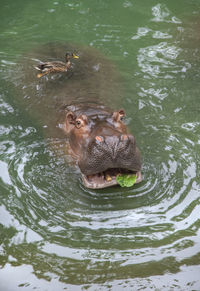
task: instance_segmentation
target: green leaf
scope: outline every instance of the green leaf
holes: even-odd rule
[[[118,176],[117,174],[116,180],[121,187],[130,187],[132,186],[136,183],[137,177],[135,174],[119,174]]]

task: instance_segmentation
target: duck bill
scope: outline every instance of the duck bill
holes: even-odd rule
[[[74,59],[78,59],[79,57],[79,56],[73,53],[72,56]]]

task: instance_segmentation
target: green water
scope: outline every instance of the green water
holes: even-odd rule
[[[199,104],[200,82],[200,38],[199,34],[200,20],[200,1],[138,1],[96,1],[48,0],[38,1],[22,0],[14,1],[1,1],[0,18],[0,82],[1,86],[0,101],[0,276],[0,291],[31,290],[200,290],[200,108]],[[50,102],[50,98],[46,100],[46,106],[41,107],[40,99],[46,91],[41,82],[33,78],[33,92],[30,78],[28,85],[23,78],[23,64],[30,61],[32,49],[50,43],[75,43],[79,46],[95,48],[113,63],[120,74],[120,82],[111,86],[120,85],[122,90],[118,97],[112,96],[104,98],[115,108],[119,106],[126,109],[128,126],[135,136],[143,158],[143,182],[130,189],[115,187],[98,191],[85,189],[81,182],[78,170],[67,163],[65,157],[56,153],[51,147],[52,139],[50,134],[46,135],[45,130],[49,126],[52,113],[48,115],[45,110]],[[108,83],[113,81],[111,77],[101,91],[103,95],[110,89]],[[36,87],[39,95],[33,95]],[[56,95],[57,87],[51,97]]]

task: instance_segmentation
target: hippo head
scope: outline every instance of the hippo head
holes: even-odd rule
[[[79,168],[80,168],[84,185],[88,188],[103,188],[118,184],[116,183],[116,176],[120,173],[135,173],[137,177],[136,183],[138,183],[142,180],[141,173],[141,162],[140,153],[136,145],[136,141],[135,137],[127,132],[127,128],[124,122],[124,118],[125,114],[124,110],[110,112],[101,105],[99,108],[95,107],[84,106],[81,108],[74,108],[74,110],[68,110],[66,115],[65,130],[68,134],[70,147],[77,158]]]

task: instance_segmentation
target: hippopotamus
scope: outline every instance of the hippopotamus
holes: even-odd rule
[[[141,171],[141,159],[139,150],[136,144],[136,140],[134,136],[128,132],[127,128],[124,122],[125,112],[123,109],[117,111],[113,111],[102,105],[92,104],[80,104],[76,106],[72,105],[66,107],[66,118],[63,128],[67,135],[69,140],[69,144],[74,156],[77,160],[81,173],[84,185],[88,188],[103,188],[115,185],[117,184],[116,177],[118,174],[125,173],[133,173],[137,175],[136,184],[142,181]]]
[[[142,180],[141,169],[141,158],[139,150],[136,144],[136,139],[129,131],[124,121],[125,111],[119,107],[120,99],[120,78],[114,65],[103,56],[96,49],[81,46],[55,43],[41,46],[28,53],[21,63],[21,69],[14,73],[17,78],[14,82],[20,89],[20,94],[23,92],[22,102],[31,115],[48,131],[48,137],[61,138],[61,130],[67,137],[68,151],[73,157],[79,167],[84,187],[97,189],[112,186],[117,184],[116,177],[119,173],[135,173],[137,177],[136,184]],[[65,74],[48,75],[38,80],[35,70],[33,68],[39,61],[62,60],[66,51],[78,51],[79,59],[72,63],[70,71]],[[115,108],[112,108],[114,99]]]

